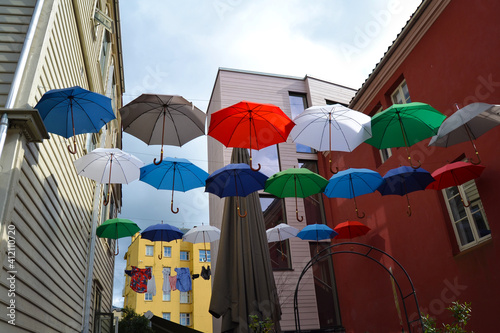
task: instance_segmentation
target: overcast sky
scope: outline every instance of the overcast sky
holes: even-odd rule
[[[120,1],[120,12],[125,81],[124,105],[143,93],[172,94],[181,95],[202,110],[206,111],[217,72],[220,67],[303,77],[307,75],[356,89],[361,86],[422,0],[317,0],[313,1],[285,0],[211,0],[197,1],[147,0],[143,1]],[[174,205],[181,210],[176,216],[170,212],[171,191],[159,191],[144,182],[137,181],[123,186],[123,205],[120,217],[131,219],[143,229],[150,225],[165,222],[181,228],[188,228],[208,222],[208,197],[203,188],[174,194]],[[207,171],[206,137],[200,137],[181,147],[166,147],[164,156],[186,158]],[[116,257],[113,305],[123,307],[124,270],[126,265],[123,257],[130,243],[130,238],[120,239],[120,254]],[[136,156],[149,165],[160,152],[160,146],[148,146],[124,132],[123,150]]]

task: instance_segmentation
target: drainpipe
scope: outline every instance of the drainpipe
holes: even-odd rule
[[[8,126],[8,118],[7,113],[4,113],[1,118],[0,123],[0,157],[1,157],[3,149],[5,143]]]

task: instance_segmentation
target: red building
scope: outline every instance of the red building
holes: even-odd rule
[[[496,316],[499,308],[500,290],[500,207],[497,191],[500,185],[500,127],[496,127],[475,141],[485,169],[480,177],[464,185],[441,191],[428,190],[409,193],[413,214],[408,217],[406,198],[392,195],[382,196],[377,192],[357,197],[357,205],[367,216],[361,220],[357,218],[352,199],[336,199],[324,197],[325,208],[328,224],[332,227],[347,220],[358,220],[372,229],[368,234],[353,240],[380,249],[393,257],[403,266],[413,282],[420,310],[436,318],[438,322],[451,323],[453,319],[445,309],[454,301],[472,302],[472,318],[466,328],[478,332],[497,332],[499,324]],[[352,100],[349,107],[371,116],[395,103],[420,102],[427,103],[448,116],[456,112],[456,105],[463,107],[474,102],[500,104],[500,27],[498,21],[500,2],[493,0],[440,0],[423,2]],[[401,332],[401,324],[407,332],[404,315],[405,306],[410,320],[418,318],[413,297],[395,299],[390,275],[374,261],[359,255],[340,254],[334,256],[334,267],[342,321],[347,332]],[[350,153],[334,153],[333,163],[341,169],[354,168],[367,168],[377,171],[383,176],[388,170],[408,164],[405,148],[394,148],[381,151],[364,143]],[[476,157],[469,141],[446,148],[428,146],[430,138],[410,147],[412,160],[419,160],[425,170],[432,172],[447,163]],[[378,252],[371,252],[371,257],[393,271],[403,290],[411,290],[402,272],[390,258]],[[318,153],[319,172],[328,179],[331,175],[327,157]],[[458,191],[468,197],[471,205],[467,208],[454,196]],[[402,319],[398,318],[398,306]]]

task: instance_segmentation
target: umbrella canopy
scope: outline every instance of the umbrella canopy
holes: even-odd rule
[[[339,170],[333,171],[331,164],[331,151],[339,151],[350,152],[366,140],[372,136],[371,131],[371,118],[363,113],[353,110],[339,104],[319,106],[310,107],[293,119],[296,125],[290,132],[290,136],[294,142],[306,145],[320,151],[330,151],[330,169],[334,174]]]
[[[479,154],[473,141],[479,137],[500,124],[500,105],[496,105],[484,103],[473,103],[459,109],[442,123],[436,135],[432,137],[429,146],[449,147],[449,146],[468,141],[472,143],[476,154],[478,158],[478,162],[471,162],[478,165],[480,162]]]
[[[126,219],[119,218],[109,219],[104,222],[96,228],[96,236],[103,238],[117,239],[125,237],[132,236],[137,233],[140,229],[137,224],[130,220]],[[119,254],[118,242],[116,242],[117,248],[115,255]]]
[[[173,210],[173,204],[174,190],[185,192],[192,189],[204,186],[208,173],[192,163],[189,160],[181,158],[174,158],[166,157],[158,164],[152,163],[145,166],[140,169],[140,180],[158,189],[172,190],[171,207],[171,211],[175,214],[179,213],[179,209]]]
[[[182,238],[184,234],[181,230],[176,227],[169,224],[163,224],[163,222],[160,224],[151,225],[141,232],[141,238],[146,239],[152,241],[168,242]],[[159,260],[163,258],[163,254],[162,252],[158,256]],[[163,248],[163,244],[161,247]]]
[[[435,180],[429,172],[421,168],[416,169],[406,166],[402,166],[397,168],[389,170],[383,177],[383,183],[376,189],[383,195],[398,195],[402,196],[405,195],[408,203],[408,209],[407,214],[411,217],[411,207],[408,196],[408,193],[421,190],[425,190],[427,186]]]
[[[291,130],[295,124],[280,108],[274,105],[243,101],[215,112],[210,117],[210,122],[208,130],[208,135],[219,141],[227,147],[250,148],[250,158],[249,165],[252,166],[252,159],[251,150],[254,149],[258,150],[281,142],[285,142]],[[260,166],[256,170],[260,170]]]
[[[350,168],[339,172],[331,177],[325,189],[324,193],[327,197],[334,198],[343,198],[354,199],[356,213],[359,218],[363,218],[366,214],[359,215],[356,201],[356,197],[362,195],[374,192],[383,182],[382,176],[377,172],[367,169]]]
[[[362,236],[368,233],[371,229],[367,226],[357,221],[348,221],[340,223],[333,230],[339,234],[334,238],[339,239],[351,239],[357,237]]]
[[[338,233],[332,229],[324,224],[311,224],[303,228],[297,235],[298,238],[305,240],[312,240],[316,241],[334,238]]]
[[[50,90],[44,94],[34,108],[38,110],[48,132],[60,135],[66,138],[73,137],[73,150],[68,146],[69,153],[76,154],[76,140],[75,135],[86,133],[97,133],[108,122],[116,118],[111,105],[111,99],[100,94],[89,91],[78,86],[68,88]]]
[[[247,213],[241,214],[239,207],[239,201],[238,197],[245,197],[251,193],[263,189],[266,181],[268,177],[260,172],[252,170],[248,164],[244,163],[231,163],[213,172],[206,180],[205,191],[216,195],[222,198],[230,196],[236,196],[238,214],[241,217],[245,217]]]
[[[265,185],[264,191],[280,198],[291,197],[295,197],[296,211],[296,217],[299,222],[303,221],[303,215],[299,219],[297,199],[299,197],[304,198],[319,193],[323,192],[328,183],[328,180],[306,168],[291,168],[277,173],[268,178]]]
[[[138,138],[149,145],[161,145],[161,154],[160,161],[156,162],[156,157],[154,160],[155,165],[161,163],[163,156],[163,145],[181,146],[195,138],[205,134],[205,128],[206,114],[191,103],[181,96],[175,95],[143,94],[120,109],[122,120],[123,131],[124,131]]]
[[[182,239],[187,242],[194,243],[199,243],[212,242],[220,239],[220,229],[214,226],[208,225],[200,225],[202,226],[197,226],[191,229],[183,235]]]
[[[449,187],[456,186],[463,184],[466,182],[479,177],[483,171],[485,167],[481,165],[475,165],[471,163],[461,162],[463,161],[459,161],[452,163],[448,164],[436,170],[432,173],[432,177],[436,180],[430,184],[426,187],[429,189],[441,190]],[[461,196],[461,200],[465,207],[467,207],[471,204],[466,204],[463,198]]]
[[[225,199],[221,229],[221,235],[213,280],[213,284],[209,312],[217,318],[222,316],[221,327],[221,332],[248,332],[249,315],[257,315],[260,320],[270,319],[274,322],[276,331],[280,331],[279,321],[281,316],[280,305],[273,274],[266,235],[264,218],[259,199],[258,193],[254,192],[241,200],[241,204],[248,212],[247,221],[243,223],[235,223],[238,219],[235,197],[230,196]],[[235,148],[232,154],[231,163],[248,163],[249,157],[247,150]]]
[[[126,184],[139,178],[140,168],[145,164],[136,157],[117,148],[97,148],[73,162],[79,175],[92,179],[99,183],[108,183],[108,185],[112,183]],[[108,192],[104,204],[106,205],[109,199],[109,194],[110,186],[108,186]]]
[[[406,147],[409,162],[412,167],[410,154],[408,148],[412,145],[432,136],[436,134],[439,128],[446,116],[429,105],[424,103],[413,102],[405,104],[395,104],[383,111],[374,115],[371,121],[372,137],[365,142],[379,149],[399,147]],[[417,169],[420,165],[415,167]]]
[[[280,242],[287,239],[294,237],[296,237],[299,230],[287,224],[283,223],[281,223],[267,230],[266,229],[267,238],[268,242]]]

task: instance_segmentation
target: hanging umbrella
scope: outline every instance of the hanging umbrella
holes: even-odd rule
[[[189,160],[181,158],[172,158],[168,157],[163,159],[159,164],[153,163],[146,165],[140,169],[140,180],[158,189],[172,190],[171,207],[172,213],[176,214],[179,212],[179,208],[173,209],[173,204],[174,190],[185,192],[192,189],[204,186],[208,173],[192,163]]]
[[[155,242],[155,241],[168,242],[182,238],[184,234],[181,230],[169,224],[163,224],[163,220],[162,223],[149,226],[145,230],[141,232],[141,238],[149,240]],[[164,253],[160,252],[162,253],[157,257],[162,260],[163,254]],[[163,243],[160,247],[163,248]]]
[[[298,203],[297,198],[299,197],[304,198],[319,193],[323,192],[328,183],[328,180],[306,168],[291,168],[277,173],[268,178],[265,185],[264,191],[280,198],[291,197],[295,197],[296,213],[296,217],[299,222],[303,222],[303,216],[299,217],[298,212]]]
[[[284,223],[281,223],[267,230],[266,231],[267,238],[268,242],[279,242],[281,250],[282,257],[283,261],[285,256],[283,249],[282,242],[285,240],[296,236],[299,231],[298,229]]]
[[[372,137],[365,142],[379,149],[399,147],[405,147],[410,165],[416,169],[421,165],[414,166],[411,161],[411,157],[409,151],[410,146],[436,134],[441,124],[446,116],[427,104],[415,102],[404,104],[395,104],[383,111],[374,115],[371,121]]]
[[[428,189],[432,189],[439,190],[454,186],[458,186],[466,182],[479,177],[483,171],[485,167],[481,165],[475,165],[471,163],[461,162],[463,161],[458,161],[453,163],[448,164],[438,169],[432,173],[432,177],[436,180],[427,186]],[[460,195],[461,200],[465,207],[469,207],[470,203],[466,204],[463,197]]]
[[[338,224],[333,230],[339,234],[334,238],[339,239],[351,239],[357,237],[362,236],[368,233],[371,229],[367,226],[357,221],[347,221]]]
[[[303,240],[312,240],[316,241],[334,238],[338,233],[332,229],[324,224],[310,224],[303,228],[296,236]]]
[[[238,214],[242,218],[246,216],[247,212],[241,215],[239,201],[238,197],[245,197],[251,193],[263,189],[266,181],[268,177],[260,172],[254,171],[247,163],[232,163],[213,172],[206,180],[205,191],[216,195],[221,198],[231,196],[236,197],[236,202]]]
[[[79,175],[92,179],[99,183],[108,183],[108,192],[103,204],[107,205],[109,198],[110,184],[114,183],[127,184],[139,178],[140,170],[144,163],[136,157],[117,148],[98,148],[74,161],[74,164]]]
[[[358,146],[372,136],[371,131],[371,118],[363,113],[353,110],[339,104],[319,106],[310,107],[293,119],[296,126],[291,130],[290,135],[294,142],[306,145],[320,151],[330,151],[330,169],[332,173],[337,173],[332,168],[331,161],[332,151],[352,152]]]
[[[421,190],[425,190],[428,185],[434,181],[434,179],[429,172],[421,168],[416,169],[406,166],[402,166],[397,168],[389,170],[383,177],[383,183],[376,189],[383,195],[395,195],[406,196],[408,207],[407,215],[411,217],[411,208],[409,200],[408,193]]]
[[[478,161],[469,161],[473,164],[479,164],[481,160],[474,142],[477,138],[490,130],[500,124],[500,105],[495,105],[484,103],[472,103],[461,109],[456,104],[457,111],[445,120],[441,125],[436,135],[429,141],[429,146],[449,147],[449,146],[468,141],[470,141],[475,151]]]
[[[116,218],[112,219],[108,219],[96,228],[96,236],[103,238],[117,239],[121,238],[135,235],[140,229],[137,224],[130,220],[121,218]],[[114,255],[118,255],[119,251],[118,242],[116,242],[117,249]]]
[[[252,166],[252,149],[258,150],[281,142],[285,142],[291,130],[295,124],[280,108],[274,105],[243,101],[226,108],[217,111],[211,114],[208,135],[218,140],[227,147],[250,148],[250,166]],[[251,168],[256,171],[260,170],[260,166],[256,169]]]
[[[193,228],[184,234],[182,238],[184,242],[189,242],[194,244],[199,243],[204,243],[205,256],[205,260],[207,260],[206,242],[212,242],[218,240],[220,237],[220,229],[210,225],[201,225]]]
[[[122,120],[123,131],[124,131],[138,138],[149,145],[161,145],[161,154],[160,159],[157,163],[156,157],[153,162],[158,165],[163,159],[163,145],[181,146],[195,138],[205,134],[205,128],[206,114],[191,103],[181,96],[174,95],[143,94],[120,109]]]
[[[69,153],[76,154],[76,135],[86,133],[98,133],[103,126],[108,122],[116,118],[111,105],[111,99],[100,94],[89,91],[78,86],[68,88],[50,90],[44,94],[34,108],[38,110],[48,132],[60,135],[66,138],[73,137],[73,151],[68,144]]]
[[[356,201],[356,197],[362,195],[374,192],[383,182],[382,176],[376,172],[368,169],[363,169],[351,168],[339,172],[331,177],[325,189],[324,194],[330,198],[343,198],[354,199],[355,209],[358,218],[363,218],[366,214],[359,215]]]

